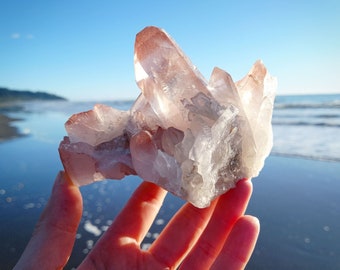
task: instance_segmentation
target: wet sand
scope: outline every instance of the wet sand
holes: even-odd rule
[[[9,116],[8,113],[23,111],[23,106],[18,102],[8,102],[0,100],[0,143],[5,141],[23,136],[13,122],[22,120],[24,119],[14,118]]]
[[[259,217],[261,225],[261,232],[254,253],[246,269],[252,270],[273,269],[277,270],[294,269],[303,269],[310,270],[327,269],[331,270],[340,269],[340,198],[339,194],[340,186],[339,176],[340,172],[339,162],[329,162],[309,159],[275,156],[271,155],[268,159],[259,177],[253,179],[254,188],[252,197],[246,213]]]
[[[11,118],[3,114],[0,114],[0,142],[15,138],[20,137],[21,135],[16,127],[12,126],[12,122],[20,120],[21,119],[17,119]]]

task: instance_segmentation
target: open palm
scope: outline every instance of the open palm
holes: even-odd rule
[[[252,190],[251,180],[239,180],[236,188],[231,190],[214,201],[208,208],[199,209],[187,203],[180,209],[147,251],[141,249],[140,245],[153,222],[161,206],[166,195],[166,191],[152,183],[146,182],[141,183],[119,215],[78,268],[82,270],[95,269],[226,269],[244,269],[253,251],[259,231],[259,223],[255,217],[244,215]],[[49,201],[37,225],[34,233],[22,256],[14,269],[62,269],[71,254],[82,212],[82,199],[79,189],[70,182],[62,171],[57,178]]]

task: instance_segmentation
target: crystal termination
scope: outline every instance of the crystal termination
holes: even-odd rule
[[[146,181],[153,182],[198,207],[207,207],[213,199],[233,188],[238,180],[257,176],[264,165],[265,158],[269,155],[272,147],[272,132],[271,119],[277,82],[268,72],[261,61],[257,61],[247,75],[235,84],[228,73],[218,68],[214,69],[208,83],[197,69],[184,54],[176,43],[165,31],[155,27],[147,27],[136,35],[134,62],[136,81],[142,92],[129,111],[122,111],[100,104],[96,105],[93,110],[73,115],[65,124],[68,135],[60,144],[59,151],[64,168],[74,183],[80,186],[104,179],[120,179],[127,175],[136,174]]]

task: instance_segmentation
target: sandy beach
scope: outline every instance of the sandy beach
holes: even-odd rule
[[[11,122],[21,120],[19,119],[11,118],[3,114],[0,114],[0,142],[10,139],[14,138],[19,137],[21,136],[17,128],[11,125]]]
[[[14,122],[24,120],[20,117],[17,117],[9,114],[21,112],[24,108],[22,104],[18,101],[14,102],[14,101],[10,102],[8,101],[0,100],[0,143],[14,138],[22,137],[23,135],[20,131],[16,126]]]
[[[339,179],[340,167],[338,162],[331,162],[300,158],[276,156],[271,155],[268,159],[259,177],[253,179],[254,191],[246,213],[258,216],[261,224],[261,233],[251,260],[246,269],[256,270],[261,269],[316,269],[340,269],[339,251],[340,228],[339,224],[340,212],[339,196],[340,184]]]

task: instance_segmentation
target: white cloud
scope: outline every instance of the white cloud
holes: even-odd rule
[[[19,39],[21,37],[20,34],[21,33],[12,33],[11,36],[12,39]]]
[[[22,38],[29,39],[33,39],[36,37],[32,34],[21,35],[20,33],[14,32],[16,33],[13,33],[10,35],[11,39],[18,39]]]

